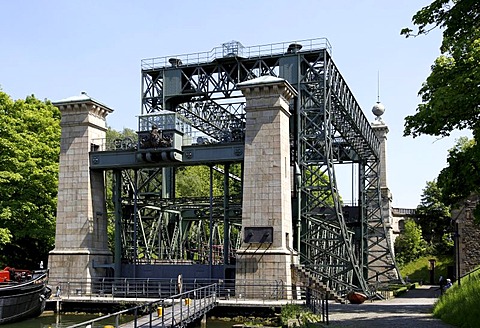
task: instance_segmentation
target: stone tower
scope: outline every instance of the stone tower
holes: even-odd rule
[[[380,193],[381,195],[382,217],[386,230],[385,232],[386,236],[386,240],[382,243],[381,248],[389,249],[390,254],[394,255],[394,240],[396,236],[393,233],[392,225],[393,221],[392,193],[390,191],[387,184],[387,135],[389,131],[388,126],[386,125],[381,117],[385,111],[384,105],[378,101],[372,108],[372,112],[376,117],[375,121],[370,124],[380,143],[380,151],[379,155],[380,159],[379,174]],[[395,265],[395,268],[392,267],[390,271],[390,279],[397,279],[401,278]],[[388,262],[394,263],[394,258],[389,258]],[[378,262],[379,266],[383,265],[381,261]],[[373,266],[378,264],[372,261]],[[371,252],[375,250],[375,248],[371,248]]]
[[[242,286],[243,282],[250,283],[254,281],[265,280],[282,282],[287,286],[291,285],[291,264],[297,261],[297,255],[293,249],[291,194],[291,180],[289,126],[289,101],[296,93],[292,86],[283,79],[270,76],[265,76],[241,83],[238,86],[246,98],[246,123],[242,225],[243,229],[243,242],[241,247],[237,252],[236,286]],[[253,288],[244,287],[243,297],[258,297],[257,291]]]
[[[107,218],[104,187],[104,173],[100,171],[90,171],[89,162],[89,151],[97,147],[105,140],[106,132],[106,116],[113,110],[89,97],[86,93],[82,92],[80,96],[71,97],[54,103],[59,109],[61,113],[61,137],[56,231],[55,242],[55,248],[50,252],[48,264],[50,272],[50,283],[55,286],[62,282],[71,281],[81,282],[84,287],[77,287],[88,293],[90,277],[105,276],[105,269],[99,268],[112,261],[112,253],[108,250],[107,237]]]
[[[389,188],[388,189],[387,180],[387,136],[389,129],[379,115],[376,120],[371,123],[372,128],[380,143],[380,167],[379,176],[383,210],[385,214],[384,219],[387,225],[391,225],[391,209],[392,195]]]

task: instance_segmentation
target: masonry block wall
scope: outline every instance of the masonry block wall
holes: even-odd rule
[[[458,241],[459,249],[455,249],[455,260],[456,274],[464,275],[480,266],[480,227],[474,220],[473,211],[477,204],[480,200],[480,196],[476,195],[473,195],[469,197],[461,204],[459,208],[452,211],[452,218],[457,226],[458,228]]]
[[[267,295],[258,295],[259,287],[250,289],[247,286],[253,282],[259,283],[263,280],[270,285],[275,282],[287,286],[291,286],[291,264],[296,261],[297,256],[293,249],[291,193],[290,143],[289,138],[289,99],[297,93],[284,79],[267,76],[240,83],[239,87],[246,97],[246,129],[245,146],[242,227],[244,235],[244,241],[237,253],[236,284],[242,297],[267,297]],[[249,232],[252,236],[246,236]]]
[[[58,196],[55,247],[49,254],[50,284],[57,285],[71,280],[87,284],[91,277],[105,275],[105,270],[94,268],[100,265],[113,262],[111,253],[108,249],[107,229],[107,215],[105,202],[104,181],[104,173],[100,171],[91,171],[89,165],[89,152],[94,145],[105,139],[106,125],[106,117],[112,110],[83,94],[79,97],[73,97],[53,104],[59,108],[62,116],[61,121],[61,141]]]
[[[478,224],[474,223],[473,218],[470,217],[463,222],[460,226],[459,233],[460,237],[461,263],[461,269],[460,273],[463,275],[473,270],[480,265],[480,228]]]

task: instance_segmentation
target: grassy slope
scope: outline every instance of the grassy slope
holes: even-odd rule
[[[405,280],[408,275],[409,281],[414,282],[418,282],[422,281],[425,283],[429,283],[430,277],[430,272],[428,269],[429,259],[436,259],[435,276],[435,283],[439,283],[439,277],[442,276],[446,279],[447,277],[447,267],[454,265],[452,257],[446,256],[425,256],[400,268],[401,275]]]
[[[469,276],[462,278],[460,287],[456,283],[436,302],[434,309],[434,316],[445,322],[453,325],[457,327],[480,327],[480,321],[479,304],[480,300],[480,271],[476,271]]]
[[[457,327],[480,327],[480,314],[479,310],[480,298],[480,269],[467,277],[462,278],[460,288],[456,283],[436,302],[433,312],[434,316],[445,322],[453,325]],[[401,273],[404,278],[408,276],[410,281],[416,282],[421,281],[428,283],[430,275],[428,268],[428,260],[434,257],[437,261],[435,271],[435,282],[438,283],[439,276],[447,277],[447,267],[454,264],[451,257],[426,256],[406,265],[400,269]]]

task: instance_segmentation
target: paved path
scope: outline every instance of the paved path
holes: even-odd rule
[[[416,289],[409,291],[400,297],[384,301],[367,302],[358,305],[352,304],[343,305],[341,304],[329,304],[330,322],[330,327],[345,327],[392,328],[423,327],[427,328],[442,327],[454,327],[444,323],[440,320],[433,318],[431,311],[434,303],[439,294],[437,286],[421,286]]]

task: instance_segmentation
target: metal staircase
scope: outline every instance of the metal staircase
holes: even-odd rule
[[[328,286],[328,282],[325,282],[321,277],[305,268],[304,266],[292,264],[291,266],[292,276],[292,283],[297,285],[302,284],[303,287],[307,287],[317,291],[326,295],[326,298],[334,301],[341,304],[345,304],[347,301],[344,295],[340,295],[337,291],[333,289]]]

